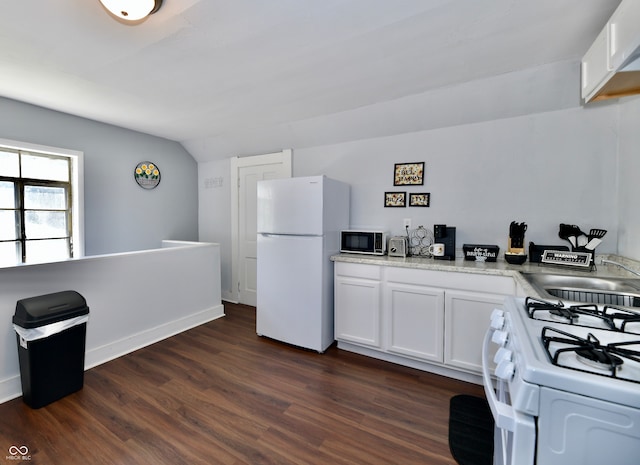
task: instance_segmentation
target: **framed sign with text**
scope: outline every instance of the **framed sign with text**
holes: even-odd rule
[[[385,202],[384,207],[406,207],[406,192],[385,192]]]
[[[430,207],[430,193],[409,193],[409,206],[414,207]]]
[[[423,185],[424,183],[424,172],[425,162],[416,162],[414,163],[402,163],[394,165],[394,186]]]

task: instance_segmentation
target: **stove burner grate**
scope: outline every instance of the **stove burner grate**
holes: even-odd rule
[[[559,300],[556,304],[548,301],[531,297],[526,297],[525,302],[525,306],[527,310],[527,313],[530,318],[534,319],[535,312],[540,311],[555,311],[560,312],[566,308],[563,302]]]
[[[603,327],[599,329],[606,329],[614,331],[640,334],[640,312],[635,311],[630,309],[607,305],[601,309],[595,304],[587,304],[566,306],[562,301],[552,302],[530,297],[525,298],[525,305],[529,318],[541,321],[559,322],[572,325],[597,328],[598,326],[588,324],[588,322],[581,322],[580,317],[582,315],[594,318],[601,322]],[[548,316],[543,313],[541,312],[546,312]]]
[[[620,320],[621,322],[619,328],[621,332],[626,332],[629,330],[627,328],[628,324],[640,323],[640,312],[635,311],[630,309],[623,309],[618,307],[612,306],[605,306],[602,311],[602,314],[612,320]],[[638,332],[638,330],[633,331],[628,331],[634,333]]]
[[[622,358],[608,352],[609,351],[590,348],[574,349],[578,360],[587,365],[596,369],[606,370],[619,369],[624,362]]]
[[[556,320],[559,320],[563,322],[567,322],[570,324],[574,324],[578,320],[579,316],[577,313],[568,308],[553,308],[548,310],[550,316]]]
[[[589,333],[586,339],[558,329],[545,326],[542,330],[542,341],[552,364],[561,367],[594,374],[601,375],[633,382],[640,383],[640,380],[633,379],[620,376],[621,368],[625,360],[640,363],[640,351],[630,348],[634,346],[640,348],[640,340],[635,341],[612,343],[603,346],[593,334]],[[565,355],[573,353],[579,360],[597,370],[580,369],[565,362]],[[558,347],[554,352],[550,345],[555,343]]]

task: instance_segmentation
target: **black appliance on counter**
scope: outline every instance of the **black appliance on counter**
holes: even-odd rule
[[[434,225],[434,243],[443,243],[445,246],[445,252],[443,256],[434,256],[434,259],[447,260],[455,260],[456,240],[456,228],[441,224]]]
[[[531,242],[529,244],[529,259],[531,263],[541,263],[543,255],[545,250],[566,251],[570,251],[569,247],[560,245],[538,245]]]

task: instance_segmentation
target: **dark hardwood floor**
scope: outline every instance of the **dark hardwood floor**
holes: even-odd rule
[[[172,465],[210,464],[245,465],[270,464],[365,465],[455,464],[447,447],[449,398],[458,393],[483,395],[480,387],[338,350],[335,346],[322,355],[258,337],[255,333],[255,308],[225,303],[226,317],[201,326],[87,371],[82,390],[40,409],[30,409],[19,398],[0,405],[0,463],[26,463],[10,459],[12,446],[26,446],[33,465],[135,464]]]

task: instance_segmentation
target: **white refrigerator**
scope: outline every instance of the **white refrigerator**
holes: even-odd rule
[[[334,342],[333,279],[333,264],[330,260],[330,256],[339,252],[340,230],[348,229],[350,196],[347,184],[322,176],[315,176],[259,181],[257,185],[257,296],[256,334],[323,353]]]

